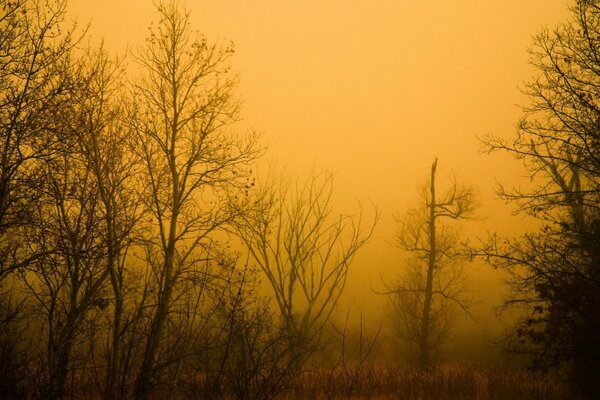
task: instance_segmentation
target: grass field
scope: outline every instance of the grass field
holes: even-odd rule
[[[397,368],[370,366],[359,371],[351,369],[316,370],[306,373],[296,380],[293,389],[280,397],[284,399],[382,399],[417,400],[450,399],[473,400],[524,400],[547,400],[573,398],[567,394],[564,386],[548,377],[526,371],[504,370],[484,370],[466,367],[452,366],[444,366],[425,371],[412,368]]]

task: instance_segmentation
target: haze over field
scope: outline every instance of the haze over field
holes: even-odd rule
[[[457,1],[177,0],[0,0],[0,393],[11,399],[253,399],[350,398],[455,399],[600,399],[600,76],[600,0]]]
[[[355,211],[357,199],[368,209],[374,203],[383,215],[371,242],[359,255],[352,268],[346,294],[355,311],[362,311],[378,320],[385,300],[371,292],[370,287],[381,289],[380,276],[391,279],[401,267],[402,254],[390,245],[395,233],[394,215],[400,215],[417,200],[418,187],[426,181],[430,164],[438,156],[441,185],[455,172],[459,180],[478,186],[483,221],[464,224],[465,235],[474,238],[489,231],[504,233],[522,232],[528,224],[520,217],[510,218],[513,209],[494,195],[496,180],[505,184],[529,184],[523,166],[505,154],[482,154],[479,138],[488,134],[511,137],[522,113],[519,107],[528,101],[518,88],[535,73],[527,61],[531,38],[542,26],[553,28],[570,14],[563,1],[490,2],[466,1],[439,2],[367,1],[266,1],[255,2],[235,1],[187,1],[192,25],[212,40],[233,41],[236,52],[231,64],[241,79],[237,92],[243,101],[240,123],[233,129],[258,131],[269,152],[259,163],[263,172],[273,163],[294,175],[306,175],[311,168],[334,172],[336,206],[349,212]],[[91,2],[84,0],[70,0],[68,16],[83,25],[89,22],[91,43],[98,43],[102,38],[107,48],[120,54],[143,45],[149,23],[155,20],[153,2],[140,0]],[[478,291],[480,273],[485,294],[489,291],[486,281],[497,282],[502,278],[488,267],[474,265],[476,282],[472,290]],[[498,293],[489,305],[500,301]],[[129,65],[134,75],[136,66]]]

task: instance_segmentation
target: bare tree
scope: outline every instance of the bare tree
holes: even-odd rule
[[[61,396],[81,311],[89,306],[92,295],[82,294],[89,288],[95,291],[95,284],[89,286],[71,273],[92,267],[93,260],[82,261],[75,253],[83,248],[74,249],[64,240],[59,240],[60,235],[72,234],[71,245],[76,242],[85,247],[95,241],[90,237],[84,239],[86,228],[75,227],[73,217],[79,210],[82,217],[93,211],[94,207],[87,197],[91,193],[84,178],[75,180],[63,166],[67,155],[62,152],[71,141],[68,130],[64,129],[64,116],[71,109],[76,85],[66,72],[71,61],[70,54],[74,44],[72,33],[61,31],[65,8],[65,1],[0,1],[0,143],[0,281],[16,270],[28,278],[32,275],[48,277],[47,281],[31,282],[39,291],[34,295],[48,303],[41,306],[46,312],[42,321],[46,321],[48,330],[47,364],[50,377],[49,396]],[[55,180],[68,177],[72,185],[67,193],[65,183]],[[59,167],[55,176],[49,177],[50,165]],[[41,210],[48,212],[46,221],[41,221]],[[47,230],[50,237],[40,238],[40,233]],[[72,290],[71,299],[63,297]],[[65,284],[66,276],[73,278]],[[31,267],[31,273],[22,268]]]
[[[131,122],[136,138],[134,149],[144,166],[141,197],[148,215],[147,248],[153,276],[155,303],[135,390],[137,399],[146,399],[156,372],[156,363],[175,293],[181,280],[194,278],[199,263],[211,255],[207,252],[212,244],[212,234],[236,217],[237,211],[228,205],[233,192],[242,192],[248,173],[247,165],[260,155],[255,136],[241,137],[227,131],[226,127],[236,120],[239,106],[232,94],[237,82],[229,72],[228,60],[234,52],[231,46],[221,47],[211,44],[202,36],[190,31],[188,15],[171,2],[158,5],[159,23],[152,29],[145,48],[141,49],[135,58],[143,72],[134,85],[133,96],[135,107]]]
[[[52,1],[0,0],[0,232],[0,280],[16,269],[25,266],[39,255],[26,252],[22,246],[24,242],[21,235],[29,220],[30,213],[38,192],[36,186],[39,179],[39,160],[49,155],[65,138],[61,136],[54,115],[61,115],[61,106],[68,100],[71,86],[61,73],[62,66],[65,62],[73,45],[71,32],[61,32],[60,25],[64,17],[65,1]]]
[[[236,399],[268,399],[276,397],[279,393],[287,389],[300,372],[296,367],[299,361],[305,354],[296,352],[289,344],[287,332],[278,322],[276,314],[272,312],[267,297],[257,295],[260,273],[246,264],[234,274],[242,278],[227,285],[222,301],[219,305],[219,318],[223,327],[217,332],[222,345],[218,347],[220,351],[216,360],[219,366],[212,380],[213,394],[222,393],[222,388]]]
[[[466,282],[460,266],[455,263],[463,257],[459,249],[459,238],[455,227],[439,224],[442,219],[461,220],[472,218],[476,205],[474,188],[453,182],[449,190],[440,197],[436,192],[436,182],[437,158],[431,166],[430,180],[424,188],[419,205],[408,211],[403,218],[398,220],[400,228],[395,242],[399,248],[412,254],[413,258],[407,263],[408,267],[400,280],[393,286],[388,288],[387,294],[393,294],[393,308],[396,312],[398,330],[404,337],[417,345],[419,366],[427,369],[431,363],[432,352],[436,350],[445,337],[451,325],[451,309],[456,306],[468,314],[468,303],[464,297]]]
[[[529,60],[536,70],[535,75],[522,89],[529,100],[514,138],[485,137],[483,141],[487,151],[504,151],[522,161],[532,180],[527,188],[498,188],[500,197],[515,204],[519,213],[533,217],[542,223],[541,230],[505,240],[494,235],[473,248],[473,255],[482,257],[495,267],[507,270],[511,277],[509,283],[512,292],[506,302],[506,306],[517,306],[526,312],[514,328],[510,347],[532,357],[533,365],[544,370],[560,366],[570,368],[569,378],[575,389],[588,398],[600,397],[600,344],[597,333],[600,328],[600,239],[600,146],[599,124],[600,118],[600,44],[600,2],[592,0],[573,1],[570,19],[553,30],[543,29],[534,37]]]
[[[37,258],[22,274],[23,280],[29,289],[28,293],[35,298],[37,313],[41,318],[46,336],[46,371],[48,379],[45,396],[50,399],[59,399],[65,397],[65,387],[74,352],[81,340],[81,330],[91,309],[97,307],[102,309],[107,306],[101,294],[107,275],[103,262],[105,258],[103,238],[100,233],[100,218],[98,192],[91,172],[78,162],[74,154],[65,153],[46,162],[44,178],[43,196],[38,200],[35,226],[28,231],[28,242],[32,252],[45,255]]]
[[[80,60],[73,72],[78,83],[76,101],[70,118],[67,123],[72,133],[74,147],[81,157],[82,165],[91,175],[97,189],[100,223],[97,228],[103,239],[104,251],[104,263],[111,290],[111,309],[112,313],[111,334],[108,344],[107,377],[105,392],[106,398],[113,399],[118,397],[118,383],[121,372],[121,360],[124,337],[123,315],[125,311],[126,277],[125,265],[127,260],[127,252],[134,239],[133,230],[138,218],[138,207],[139,201],[135,195],[133,186],[136,173],[136,165],[135,160],[128,148],[129,131],[123,121],[123,112],[120,101],[123,97],[119,87],[123,81],[122,73],[123,67],[119,61],[109,59],[104,48],[93,51],[89,50]]]
[[[68,101],[71,88],[60,72],[73,45],[71,32],[59,32],[64,15],[65,5],[63,1],[52,1],[0,0],[0,303],[3,311],[0,317],[0,343],[3,347],[0,362],[7,367],[2,370],[3,393],[10,397],[12,389],[6,386],[10,381],[10,374],[19,374],[18,386],[22,386],[24,362],[16,362],[31,357],[31,349],[23,344],[22,307],[25,303],[16,276],[12,273],[26,267],[43,254],[31,252],[26,240],[26,231],[33,222],[36,202],[40,194],[38,187],[41,178],[42,160],[50,156],[60,143],[61,132],[57,128],[57,122],[53,117],[61,112],[62,105]]]
[[[311,176],[303,183],[290,184],[283,183],[275,190],[268,189],[253,199],[254,212],[246,213],[242,223],[237,225],[239,235],[267,280],[275,298],[283,324],[291,338],[299,348],[313,344],[322,332],[336,306],[344,288],[351,263],[358,250],[368,242],[377,221],[377,214],[366,232],[362,232],[362,210],[355,216],[334,214],[331,203],[333,190],[332,176]]]

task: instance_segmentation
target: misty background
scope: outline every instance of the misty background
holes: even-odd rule
[[[155,398],[292,399],[402,398],[519,399],[598,398],[600,364],[600,157],[600,0],[490,4],[462,1],[453,3],[272,1],[249,4],[239,1],[136,1],[0,0],[0,391],[9,398],[48,399],[87,398],[151,400]]]
[[[192,26],[214,41],[233,41],[236,51],[231,64],[240,79],[236,93],[242,100],[242,120],[232,128],[239,131],[256,130],[268,151],[258,163],[258,174],[266,174],[274,168],[283,168],[291,176],[306,176],[311,169],[333,172],[335,191],[333,200],[336,211],[354,213],[359,202],[371,216],[375,205],[382,216],[369,243],[359,252],[350,269],[347,285],[338,312],[343,317],[349,306],[354,320],[361,315],[370,327],[384,320],[384,333],[390,331],[388,297],[374,293],[398,278],[407,255],[392,245],[397,229],[395,219],[417,201],[420,186],[426,182],[433,157],[439,157],[439,185],[444,190],[452,176],[478,189],[478,220],[461,223],[462,238],[474,241],[490,232],[513,235],[525,232],[533,221],[512,214],[513,209],[494,194],[498,181],[509,187],[530,184],[522,164],[505,153],[483,154],[479,138],[488,134],[510,138],[528,100],[518,88],[536,72],[527,62],[532,36],[543,27],[552,27],[567,19],[569,11],[563,1],[491,2],[463,1],[444,2],[354,1],[339,2],[270,0],[257,2],[231,1],[187,1]],[[477,320],[459,316],[447,348],[446,359],[466,358],[473,362],[487,362],[487,351],[496,363],[495,342],[513,320],[508,313],[500,320],[494,308],[501,305],[507,290],[502,281],[506,276],[478,260],[467,265],[471,298],[478,300],[472,311]],[[70,0],[67,17],[83,26],[89,23],[88,39],[93,45],[103,41],[107,50],[123,55],[141,45],[154,18],[154,4],[145,0],[91,2],[84,0]],[[135,65],[128,66],[135,76]]]

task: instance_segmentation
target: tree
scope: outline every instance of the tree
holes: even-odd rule
[[[440,197],[436,192],[436,179],[437,158],[431,166],[430,180],[423,190],[419,205],[408,211],[404,217],[398,220],[400,230],[396,237],[396,243],[399,248],[412,254],[404,274],[395,286],[388,288],[387,293],[393,295],[392,299],[396,328],[403,338],[417,345],[418,363],[421,368],[428,368],[432,361],[432,355],[446,336],[451,326],[453,309],[457,307],[468,314],[468,303],[464,297],[466,282],[461,267],[455,263],[464,258],[459,249],[459,237],[455,227],[439,224],[442,219],[461,220],[472,218],[476,205],[474,188],[453,182],[449,190]]]
[[[70,369],[73,352],[80,337],[82,324],[93,307],[105,308],[105,304],[98,301],[107,275],[102,263],[104,257],[102,239],[99,230],[98,194],[90,172],[76,163],[72,157],[66,156],[53,158],[46,167],[44,193],[39,202],[35,227],[28,232],[30,248],[43,256],[37,258],[22,275],[31,295],[37,300],[37,309],[44,324],[46,336],[46,372],[48,376],[47,399],[60,399],[64,397],[67,375]]]
[[[95,228],[102,238],[103,264],[105,269],[101,276],[105,275],[110,287],[110,293],[104,293],[106,300],[110,302],[111,318],[110,337],[108,341],[107,372],[105,397],[111,399],[118,398],[118,384],[122,374],[122,349],[124,345],[125,315],[127,285],[126,278],[126,267],[128,251],[134,239],[133,230],[139,217],[138,212],[138,205],[133,186],[138,167],[132,154],[128,149],[129,130],[124,123],[124,113],[120,100],[124,97],[119,88],[123,81],[122,72],[122,65],[119,61],[110,59],[103,48],[96,50],[88,50],[72,69],[73,79],[77,82],[76,97],[69,117],[63,124],[71,132],[73,148],[80,162],[81,173],[89,173],[97,192],[98,224]]]
[[[268,296],[258,296],[260,272],[247,264],[241,269],[232,270],[240,278],[236,281],[231,280],[222,294],[223,301],[218,304],[219,317],[214,325],[221,326],[217,332],[218,346],[211,346],[217,350],[216,361],[218,365],[212,377],[209,370],[208,379],[213,389],[208,397],[217,397],[226,393],[236,399],[271,399],[288,388],[290,384],[302,371],[296,368],[299,361],[305,354],[296,352],[290,344],[285,327],[278,323],[277,315],[271,311]]]
[[[146,46],[135,58],[144,73],[134,85],[134,108],[131,123],[135,136],[134,150],[143,166],[143,173],[141,198],[148,216],[146,247],[153,280],[154,305],[135,391],[138,399],[147,399],[151,384],[157,373],[157,359],[179,283],[183,280],[201,279],[199,264],[212,256],[210,250],[214,243],[212,235],[237,217],[237,210],[229,205],[229,200],[237,194],[242,195],[249,173],[248,164],[260,155],[255,136],[240,137],[225,129],[236,120],[239,106],[232,94],[237,81],[229,72],[228,61],[233,53],[232,46],[221,47],[211,44],[202,35],[194,35],[189,29],[188,15],[171,2],[158,4],[159,24],[151,29]]]
[[[237,228],[238,234],[249,251],[253,260],[265,276],[273,293],[282,322],[294,347],[304,352],[317,341],[336,306],[344,288],[351,263],[358,250],[368,242],[378,219],[376,215],[370,227],[363,233],[362,210],[356,217],[349,215],[334,215],[331,203],[333,188],[332,176],[311,176],[303,183],[290,184],[282,183],[275,190],[267,189],[251,200],[254,210],[246,213]]]
[[[45,181],[47,162],[59,162],[56,156],[71,140],[62,128],[63,111],[69,109],[73,96],[74,87],[71,80],[63,73],[70,60],[70,53],[76,42],[71,31],[61,31],[65,10],[65,2],[60,0],[42,0],[36,1],[16,0],[12,1],[0,0],[0,302],[6,307],[0,317],[0,326],[4,334],[0,339],[3,345],[10,332],[23,332],[24,325],[15,328],[8,326],[19,319],[17,314],[25,304],[24,298],[19,291],[13,292],[13,288],[20,288],[16,281],[11,282],[8,292],[4,292],[7,277],[16,279],[15,271],[21,273],[29,267],[39,272],[40,262],[57,254],[57,248],[32,245],[28,240],[34,233],[39,209],[46,200],[41,200],[48,187]],[[21,347],[23,338],[19,336],[19,343],[13,342],[12,350],[2,354],[2,364],[11,365],[14,351]],[[17,366],[12,365],[11,370],[18,370]]]
[[[54,116],[61,114],[61,107],[69,98],[72,87],[61,73],[62,66],[67,60],[74,43],[71,32],[61,32],[60,25],[64,17],[65,1],[52,1],[0,0],[0,196],[0,281],[13,271],[26,265],[39,255],[23,249],[22,231],[27,225],[38,190],[36,186],[39,180],[39,160],[49,156],[66,138],[62,137]]]
[[[83,326],[98,328],[103,313],[114,299],[113,328],[112,352],[109,362],[118,374],[119,365],[113,361],[115,347],[120,349],[121,331],[123,264],[135,218],[135,202],[131,198],[131,189],[125,184],[133,166],[124,155],[126,150],[123,144],[124,133],[116,127],[119,114],[114,102],[107,99],[115,93],[117,64],[109,60],[103,50],[94,51],[90,50],[78,59],[70,59],[60,74],[71,84],[70,101],[63,103],[60,115],[55,116],[55,123],[69,140],[65,146],[55,148],[52,155],[40,160],[38,191],[36,211],[31,214],[31,222],[25,234],[30,253],[40,255],[29,263],[29,267],[20,274],[28,288],[28,295],[37,300],[36,311],[46,335],[46,368],[49,378],[47,393],[48,398],[63,398],[73,355],[80,348]],[[107,291],[107,278],[111,284],[113,297]],[[113,371],[109,370],[109,382]]]
[[[506,151],[522,161],[532,177],[533,186],[528,189],[499,189],[500,197],[515,204],[519,213],[536,218],[542,225],[539,230],[519,237],[502,240],[494,235],[473,251],[473,255],[484,257],[495,267],[507,270],[511,274],[510,286],[513,292],[506,302],[507,306],[521,306],[525,316],[514,326],[513,349],[532,356],[534,367],[545,369],[564,366],[571,370],[570,380],[574,388],[588,398],[600,397],[600,342],[597,333],[600,328],[600,201],[600,137],[599,132],[600,110],[598,101],[600,93],[600,5],[598,1],[580,0],[571,9],[573,18],[553,31],[543,29],[535,38],[530,54],[531,62],[537,70],[535,78],[525,85],[524,92],[530,101],[518,126],[516,138],[509,140],[493,137],[483,138],[488,151]]]

